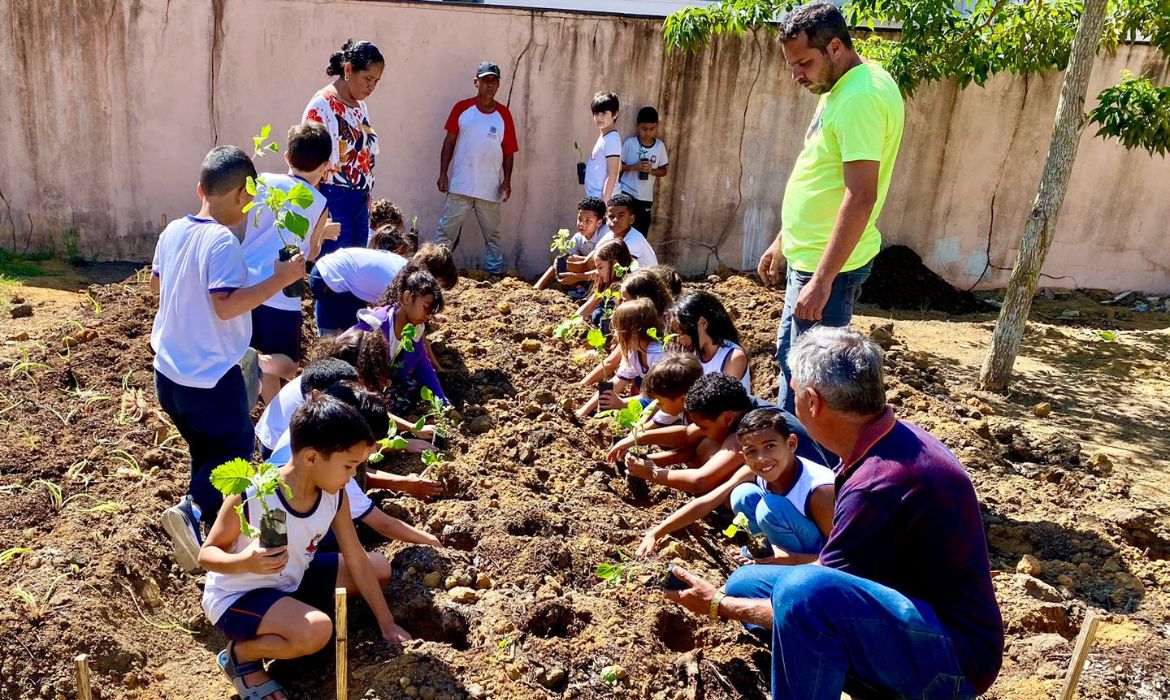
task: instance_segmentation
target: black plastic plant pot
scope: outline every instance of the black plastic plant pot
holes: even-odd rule
[[[285,287],[282,291],[285,296],[293,298],[300,298],[307,292],[307,285],[304,278]],[[280,249],[278,253],[278,261],[285,262],[289,260],[294,256],[301,253],[300,247],[289,245]]]
[[[649,176],[649,172],[643,172],[639,171],[638,175],[638,179],[643,181],[648,180]],[[649,159],[644,158],[639,161],[643,163],[648,162]]]
[[[578,162],[576,165],[577,171],[577,175],[579,184],[584,185],[585,181],[586,165],[584,162]]]
[[[555,264],[556,264],[556,272],[559,274],[563,274],[567,272],[567,261],[568,255],[560,255],[562,256],[557,256]]]
[[[449,448],[449,439],[447,436],[436,433],[432,440],[432,445],[439,450],[445,450]]]
[[[607,340],[607,345],[610,337],[611,327],[611,318],[602,318],[599,324],[599,328]]]
[[[762,535],[751,535],[748,540],[747,547],[748,553],[755,559],[762,559],[772,556],[772,547],[766,536]]]
[[[597,383],[598,391],[599,396],[605,393],[613,390],[613,381],[604,380]]]
[[[282,510],[273,510],[262,515],[260,523],[260,545],[265,548],[271,548],[287,546],[288,542],[286,517],[286,513]]]
[[[660,579],[660,586],[668,590],[680,591],[689,589],[689,585],[676,576],[674,572],[675,565],[671,563],[667,565],[666,570]]]

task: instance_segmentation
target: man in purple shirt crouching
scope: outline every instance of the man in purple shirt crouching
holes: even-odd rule
[[[957,459],[942,443],[917,426],[897,420],[885,399],[881,351],[873,342],[846,328],[816,327],[802,336],[788,355],[798,418],[811,438],[842,458],[836,469],[837,496],[832,531],[816,563],[803,565],[747,565],[734,572],[723,592],[689,572],[673,569],[691,588],[665,594],[697,614],[724,617],[772,629],[773,662],[772,697],[787,700],[839,700],[843,689],[856,697],[906,697],[933,700],[974,698],[988,689],[1001,669],[1004,644],[1003,623],[993,589],[984,531],[972,482]]]

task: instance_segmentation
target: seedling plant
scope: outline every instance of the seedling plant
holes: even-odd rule
[[[435,427],[435,434],[433,442],[438,449],[442,450],[448,448],[448,441],[455,429],[457,423],[450,417],[451,405],[427,387],[422,387],[421,392],[421,398],[428,407],[413,428],[417,431],[422,429],[428,419],[433,419]]]
[[[560,228],[552,239],[550,246],[550,251],[556,254],[556,272],[563,273],[567,271],[567,261],[569,253],[572,248],[570,231],[565,228]]]
[[[656,586],[661,587],[666,585],[669,572],[668,565],[664,562],[639,561],[630,558],[625,551],[618,549],[614,556],[617,562],[601,562],[596,565],[595,575],[608,585],[617,586],[621,585],[623,580],[628,581],[635,580],[647,586]]]
[[[646,448],[638,444],[645,430],[645,423],[657,410],[658,403],[656,399],[643,407],[639,399],[633,398],[628,401],[622,409],[615,409],[599,412],[596,417],[603,418],[612,418],[614,425],[614,437],[617,438],[625,432],[633,438],[634,446],[628,453],[639,456],[645,453]],[[624,475],[625,469],[624,463],[620,462],[616,468],[620,475]]]
[[[586,341],[588,345],[594,349],[598,356],[599,366],[601,370],[601,378],[598,383],[598,389],[599,395],[612,390],[614,384],[608,378],[608,374],[605,367],[605,359],[606,355],[605,351],[608,341],[607,337],[599,328],[591,328],[586,335]]]
[[[291,497],[291,489],[284,483],[276,466],[266,461],[257,467],[242,458],[236,458],[215,468],[211,475],[211,482],[225,497],[234,495],[245,496],[250,488],[255,490],[254,495],[242,499],[241,503],[235,507],[243,534],[251,539],[259,536],[261,546],[268,548],[287,546],[287,534],[286,513],[282,510],[273,510],[268,507],[267,499],[281,489],[287,497]],[[251,500],[258,500],[263,512],[258,530],[249,524],[244,512],[244,504]]]
[[[723,532],[724,536],[735,541],[737,537],[741,535],[740,540],[746,540],[746,547],[749,554],[755,559],[761,559],[773,555],[772,547],[766,536],[762,534],[756,535],[751,532],[747,516],[743,513],[738,513],[731,523]]]
[[[578,339],[584,333],[586,325],[583,318],[578,314],[574,315],[563,321],[554,328],[553,333],[553,337],[561,340],[570,341]]]
[[[298,241],[303,241],[310,229],[310,221],[289,207],[296,207],[303,210],[312,205],[314,198],[312,191],[305,184],[298,182],[287,192],[275,187],[270,187],[263,176],[255,178],[247,177],[246,190],[255,198],[241,210],[246,213],[261,205],[272,213],[277,233],[283,246],[278,254],[278,261],[287,261],[302,251]],[[262,157],[266,152],[279,153],[279,148],[276,143],[268,142],[272,125],[265,125],[258,136],[254,136],[254,157]],[[283,289],[284,296],[299,297],[304,294],[306,287],[304,280],[299,280]],[[260,210],[253,215],[253,224],[258,221]],[[291,242],[285,237],[286,232],[297,240]]]
[[[397,425],[391,423],[388,433],[386,437],[377,441],[379,451],[371,455],[367,461],[371,464],[377,464],[385,459],[384,451],[389,450],[401,450],[406,448],[408,444],[405,438],[398,435]]]

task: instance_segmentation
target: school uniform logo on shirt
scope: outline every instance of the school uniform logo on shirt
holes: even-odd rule
[[[495,139],[498,137],[498,131],[497,127],[493,125],[489,127],[488,134],[488,138]]]
[[[317,548],[317,544],[320,538],[319,536],[314,536],[306,548],[306,554],[311,555],[315,554]]]

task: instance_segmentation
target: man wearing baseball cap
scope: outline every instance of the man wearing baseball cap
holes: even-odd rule
[[[497,64],[486,61],[479,64],[475,77],[477,96],[456,102],[445,124],[446,134],[440,157],[440,172],[436,187],[447,195],[434,240],[438,244],[452,247],[451,240],[457,235],[466,216],[474,210],[485,243],[484,268],[490,275],[502,275],[505,271],[499,231],[500,219],[500,203],[510,199],[513,156],[519,149],[512,118],[507,108],[494,99],[500,85],[500,69]]]

